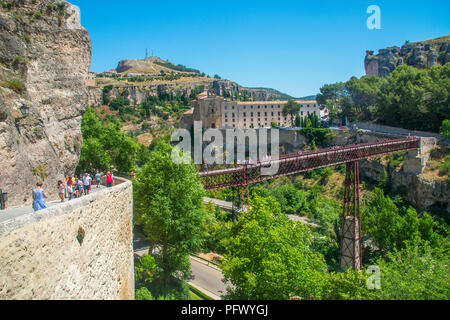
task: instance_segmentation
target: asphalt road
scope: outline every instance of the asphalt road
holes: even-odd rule
[[[222,281],[223,277],[222,273],[218,267],[205,265],[206,263],[194,257],[191,257],[191,266],[192,280],[188,281],[188,283],[196,287],[202,291],[206,294],[219,301],[221,295],[226,295],[226,285]]]
[[[226,285],[222,282],[223,276],[220,269],[216,266],[201,259],[191,256],[191,272],[192,278],[187,282],[199,290],[203,292],[212,298],[220,300],[220,296],[226,294]],[[133,244],[135,254],[141,257],[145,254],[148,254],[148,249],[149,243],[141,233],[135,230]]]

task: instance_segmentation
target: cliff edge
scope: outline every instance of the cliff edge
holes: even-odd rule
[[[81,117],[88,100],[86,84],[91,58],[91,42],[87,31],[81,26],[79,9],[66,1],[50,0],[15,0],[1,3],[0,12],[0,188],[8,194],[7,207],[19,206],[31,203],[31,191],[35,183],[41,179],[44,183],[44,188],[53,197],[57,195],[56,182],[65,176],[73,174],[78,162],[82,144],[81,127]],[[24,105],[29,108],[29,115],[24,115],[20,110],[25,111]]]
[[[390,47],[385,49],[381,49],[376,56],[373,51],[366,51],[365,65],[366,75],[369,76],[386,77],[399,66],[404,65],[409,65],[421,69],[430,68],[435,65],[442,64],[442,65],[450,61],[450,35],[439,38],[430,40],[411,43],[409,42],[405,43],[401,48],[396,46]]]

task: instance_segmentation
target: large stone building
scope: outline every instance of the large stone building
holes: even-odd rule
[[[198,98],[192,102],[192,109],[184,114],[182,121],[182,127],[188,129],[192,127],[194,121],[202,121],[203,128],[209,129],[210,128],[269,128],[274,123],[281,127],[291,126],[291,116],[283,116],[283,108],[289,101],[251,101],[247,102],[229,101],[208,91],[206,91],[196,97]],[[296,101],[301,104],[301,110],[299,115],[304,118],[311,114],[314,114],[321,118],[326,115],[326,111],[322,111],[316,101],[301,101]]]

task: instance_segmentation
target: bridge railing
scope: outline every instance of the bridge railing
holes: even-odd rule
[[[265,160],[252,164],[237,166],[233,168],[199,173],[201,177],[204,185],[207,190],[215,190],[229,187],[242,186],[258,182],[269,180],[283,176],[295,174],[325,167],[338,165],[393,153],[418,149],[420,145],[419,139],[402,139],[398,140],[393,140],[331,148],[314,151],[302,152],[281,156],[279,160]],[[277,174],[270,176],[263,176],[261,173],[261,168],[270,166],[275,164],[278,165],[279,169]]]

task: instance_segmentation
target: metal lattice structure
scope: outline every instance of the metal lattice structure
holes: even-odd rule
[[[284,155],[275,160],[271,159],[257,161],[231,167],[218,169],[214,167],[202,167],[200,175],[203,184],[206,190],[217,190],[226,188],[241,189],[241,204],[245,207],[249,205],[249,195],[248,186],[255,183],[326,167],[346,164],[347,168],[345,182],[344,203],[343,222],[341,231],[340,266],[343,271],[349,268],[361,269],[362,263],[359,181],[359,168],[358,161],[370,158],[393,153],[416,150],[420,148],[420,139],[406,139],[392,140],[341,147]],[[263,175],[261,170],[274,165],[279,165],[278,173],[272,175]]]
[[[405,151],[414,150],[419,148],[419,139],[401,139],[356,145],[353,145],[331,149],[326,149],[286,155],[280,156],[278,160],[262,160],[243,165],[238,165],[232,168],[220,169],[217,170],[212,167],[204,168],[200,175],[206,190],[215,190],[233,187],[245,187],[252,184],[276,178],[300,173],[321,168],[354,162],[365,159],[378,156]],[[265,176],[260,172],[263,167],[269,167],[272,165],[279,165],[279,170],[275,175]]]

